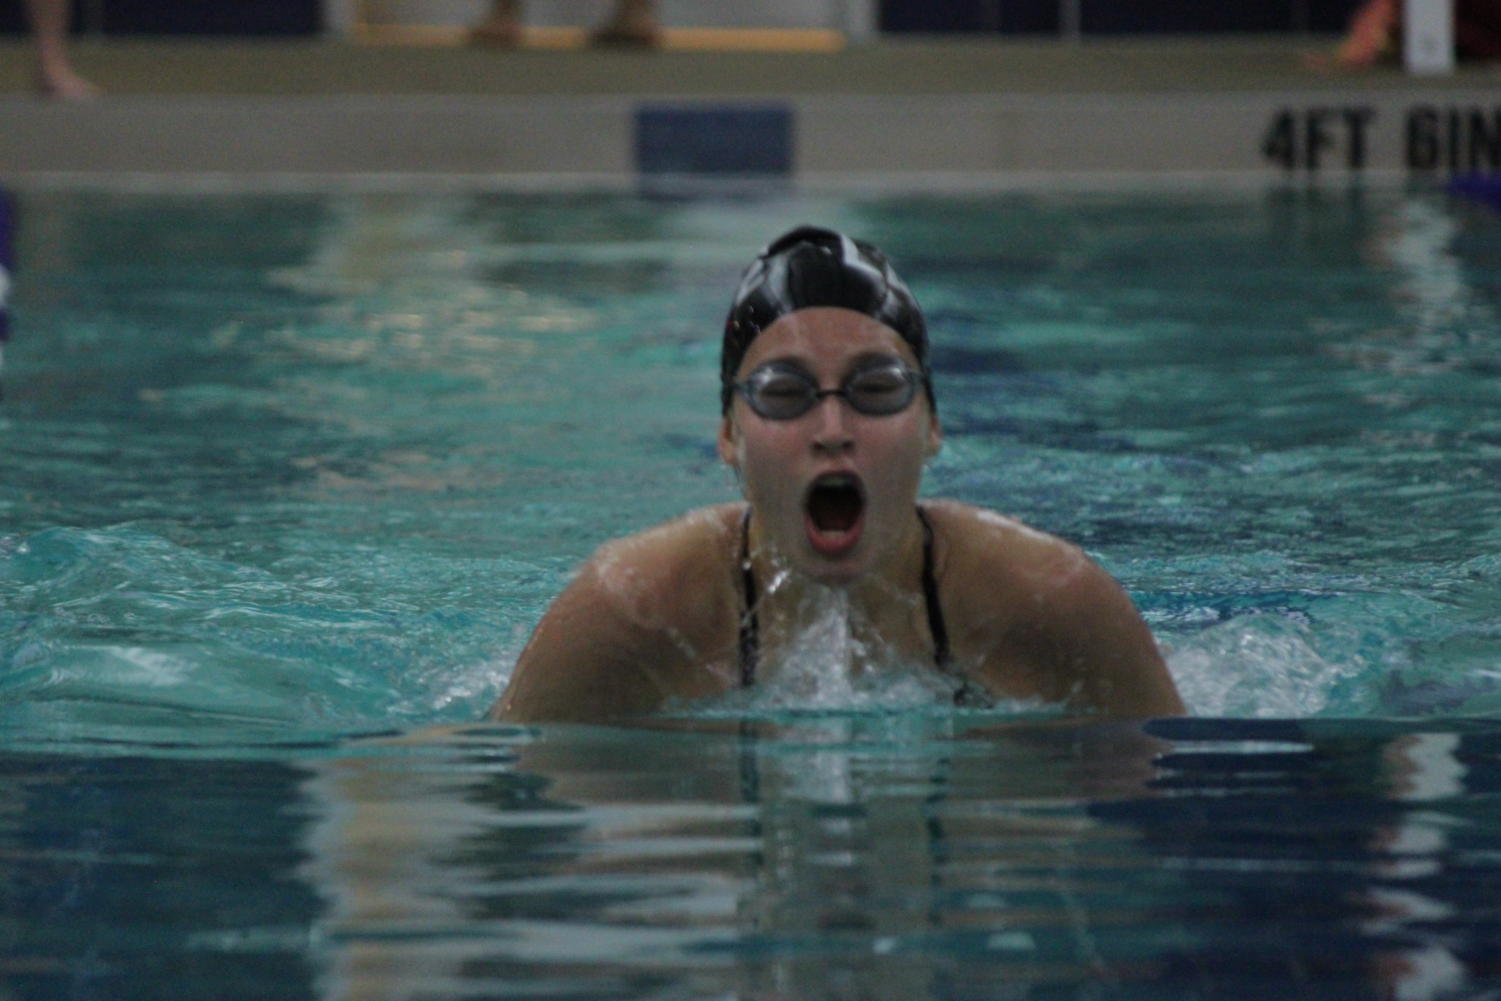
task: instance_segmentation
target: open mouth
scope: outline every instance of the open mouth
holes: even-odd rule
[[[858,541],[865,501],[861,484],[858,478],[848,474],[836,474],[818,478],[809,490],[805,503],[806,518],[809,538],[815,549],[827,553],[835,553],[849,549]]]

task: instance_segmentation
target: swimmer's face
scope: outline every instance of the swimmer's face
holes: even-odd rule
[[[737,391],[718,435],[720,458],[739,472],[763,540],[794,569],[826,584],[846,584],[892,560],[917,527],[914,510],[924,464],[939,448],[942,432],[921,389],[906,407],[891,415],[860,414],[839,396],[826,396],[803,415],[782,421],[761,417]],[[897,332],[860,312],[834,307],[812,307],[785,314],[755,338],[739,365],[737,382],[769,364],[806,373],[822,390],[841,389],[852,374],[874,367],[900,365],[916,371],[919,363]]]

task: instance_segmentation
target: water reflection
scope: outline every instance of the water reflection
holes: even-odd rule
[[[1176,794],[1172,803],[1102,808],[1138,827],[1165,862],[1216,894],[1188,912],[1198,946],[1173,956],[1172,980],[1191,982],[1219,997],[1255,993],[1275,982],[1307,984],[1326,991],[1338,986],[1343,996],[1422,999],[1478,995],[1483,977],[1495,977],[1461,944],[1465,938],[1495,936],[1496,926],[1462,870],[1450,839],[1474,801],[1467,761],[1477,750],[1494,761],[1495,734],[1482,737],[1456,732],[1372,732],[1380,727],[1336,722],[1227,727],[1243,730],[1258,741],[1220,740],[1165,756],[1163,786]],[[1186,737],[1196,724],[1159,724],[1158,735]],[[1494,892],[1497,874],[1473,872],[1489,894]],[[1497,825],[1487,820],[1480,838],[1494,845]]]
[[[308,931],[323,906],[310,885],[295,876],[302,849],[301,768],[281,761],[206,761],[122,755],[93,758],[16,751],[0,753],[0,994],[7,1001],[156,1001],[161,998],[255,998],[293,1001],[313,997],[318,955],[310,946]]]
[[[956,998],[1257,996],[1296,984],[1305,996],[1439,998],[1493,978],[1480,945],[1495,934],[1496,828],[1473,793],[1479,738],[1494,770],[1496,735],[1387,732],[1373,726],[1185,722],[1152,728],[1031,721],[830,717],[631,729],[465,730],[420,747],[318,763],[303,790],[320,804],[305,842],[313,859],[305,869],[329,905],[318,934],[328,953],[326,996],[363,999],[501,992],[510,997]]]
[[[291,748],[248,748],[242,760],[207,760],[188,747],[117,748],[98,759],[15,748],[0,755],[0,998],[235,998],[858,998],[865,999],[1326,997],[1429,999],[1501,997],[1496,901],[1501,890],[1501,730],[1492,721],[1413,726],[1373,721],[1170,721],[1142,727],[905,713],[535,730],[493,727]]]

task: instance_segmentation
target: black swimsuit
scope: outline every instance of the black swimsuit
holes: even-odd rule
[[[946,624],[943,615],[935,572],[933,552],[934,534],[930,519],[920,507],[915,510],[923,528],[923,550],[922,583],[928,624],[934,647],[934,662],[939,671],[959,680],[960,684],[954,695],[955,704],[969,704],[975,700],[976,693],[967,679],[956,674],[953,667]],[[757,612],[759,593],[750,558],[749,547],[750,510],[748,508],[742,521],[740,556],[745,605],[745,611],[741,619],[738,644],[741,685],[749,688],[754,682],[759,656],[759,626]]]

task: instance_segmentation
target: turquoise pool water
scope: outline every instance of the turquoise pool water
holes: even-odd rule
[[[1501,997],[1496,964],[1501,726],[1497,476],[1501,471],[1501,218],[1435,191],[924,196],[29,194],[18,200],[17,272],[0,420],[0,832],[0,997],[897,998]],[[889,249],[928,311],[946,443],[927,490],[995,507],[1082,543],[1129,588],[1160,640],[1196,720],[1122,727],[1061,720],[1038,706],[955,712],[912,679],[756,693],[644,727],[476,727],[542,609],[598,541],[735,494],[715,455],[717,329],[740,266],[770,236],[802,220],[848,229]]]

